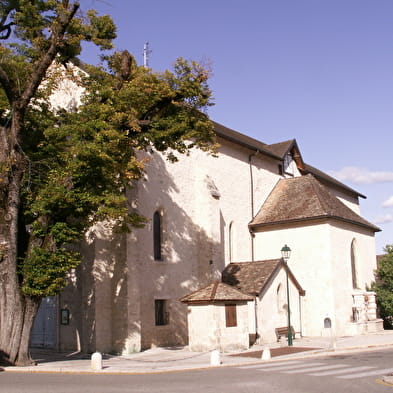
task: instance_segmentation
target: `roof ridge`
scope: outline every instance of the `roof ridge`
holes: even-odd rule
[[[266,144],[266,146],[271,146],[281,144],[292,142],[293,142],[297,139],[296,138],[292,138],[292,139],[285,140],[280,142],[270,143],[272,144]]]
[[[250,264],[261,263],[265,263],[271,261],[276,261],[282,258],[269,258],[271,259],[260,260],[252,261],[248,261],[230,262],[230,264],[228,266],[232,264],[232,265],[239,264]]]
[[[210,300],[214,300],[217,290],[218,286],[220,282],[219,280],[215,280],[215,283],[214,281],[212,291],[211,293]]]

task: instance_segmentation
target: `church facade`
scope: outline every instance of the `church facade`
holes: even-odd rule
[[[295,140],[268,145],[216,123],[215,130],[220,147],[217,158],[195,149],[189,156],[180,156],[178,162],[172,163],[157,151],[143,153],[146,173],[129,192],[130,207],[148,219],[146,226],[123,235],[114,235],[102,224],[91,229],[80,248],[84,257],[83,262],[70,277],[70,284],[58,297],[47,301],[51,306],[40,311],[32,337],[32,345],[53,346],[62,350],[78,350],[86,352],[129,353],[157,346],[188,345],[190,329],[198,342],[203,342],[204,328],[217,313],[200,311],[189,327],[190,304],[183,298],[217,282],[225,283],[226,291],[220,299],[210,298],[206,291],[192,298],[206,304],[210,301],[230,320],[229,325],[208,334],[230,336],[227,329],[235,329],[233,318],[242,319],[236,322],[252,338],[252,342],[268,343],[277,340],[276,329],[286,325],[288,310],[286,278],[289,273],[289,292],[291,319],[296,335],[310,336],[359,334],[383,328],[381,322],[376,318],[375,295],[367,290],[373,280],[376,263],[374,235],[379,229],[360,216],[359,199],[365,196],[306,163]],[[238,292],[243,294],[240,314],[236,316],[236,307],[220,307],[236,305],[236,299],[225,297],[228,292],[233,297]],[[42,318],[53,321],[51,340],[43,334]],[[287,243],[292,251],[286,267],[281,259],[281,248]]]

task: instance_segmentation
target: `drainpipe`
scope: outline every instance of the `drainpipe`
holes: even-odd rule
[[[258,329],[259,331],[258,320],[258,302],[259,296],[257,295],[255,295],[255,301],[254,306],[255,312],[254,311],[255,320],[255,344],[259,344],[259,334]]]
[[[252,165],[252,157],[256,156],[260,153],[257,149],[254,153],[249,155],[248,160],[249,164],[250,180],[250,195],[251,215],[251,220],[253,219],[255,214],[254,209],[254,183]],[[255,259],[254,254],[254,240],[255,234],[251,231],[250,230],[251,240],[251,259],[252,263]]]
[[[302,310],[302,295],[301,297],[299,293],[299,312],[300,328],[300,336],[303,337],[303,327]]]

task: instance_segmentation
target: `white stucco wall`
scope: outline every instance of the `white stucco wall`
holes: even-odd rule
[[[237,326],[230,327],[226,327],[225,312],[225,304],[189,305],[188,312],[189,340],[189,350],[200,352],[215,350],[216,349],[224,352],[239,351],[248,349],[249,345],[248,316],[248,308],[246,303],[238,303],[236,306],[237,322]]]
[[[281,269],[273,281],[259,297],[257,305],[258,332],[261,344],[274,343],[277,339],[275,329],[288,326],[288,309],[287,292],[286,273],[284,269]],[[296,333],[296,337],[300,337],[301,333],[301,306],[302,298],[290,279],[289,280],[289,301],[291,316],[291,323]],[[282,338],[284,341],[286,338]]]
[[[356,196],[348,193],[333,187],[329,187],[329,185],[328,184],[324,184],[337,198],[356,213],[360,215],[360,212],[359,197]]]
[[[188,335],[186,308],[176,300],[182,296],[205,285],[218,278],[229,260],[229,227],[232,222],[233,234],[233,245],[232,260],[237,261],[251,261],[251,237],[248,230],[248,223],[251,219],[249,151],[229,142],[221,141],[219,159],[200,151],[194,151],[188,156],[182,156],[178,163],[169,163],[161,153],[144,154],[146,174],[130,195],[130,199],[134,199],[139,212],[150,220],[156,210],[162,211],[164,246],[164,261],[153,261],[153,237],[151,220],[143,229],[134,230],[133,235],[128,238],[129,270],[133,269],[138,276],[140,292],[140,319],[142,335],[142,349],[153,345],[186,344]],[[261,166],[253,169],[256,207],[269,194],[271,189],[278,179],[277,166],[274,161],[253,157],[254,166]],[[151,305],[154,298],[171,299],[171,324],[165,329],[154,327],[154,310]],[[221,197],[217,198],[212,196],[209,187],[212,183],[218,191]],[[141,267],[135,270],[135,265]]]
[[[356,273],[358,285],[358,289],[365,291],[374,279],[374,269],[376,269],[375,245],[373,233],[371,231],[347,224],[334,223],[331,227],[331,237],[332,247],[338,251],[332,255],[332,262],[335,275],[335,279],[333,282],[333,292],[335,296],[336,328],[337,335],[344,335],[349,330],[348,326],[352,321],[352,309],[353,303],[352,294],[356,292],[352,284],[351,253],[351,245],[353,240],[355,240],[356,268]]]
[[[54,62],[48,70],[48,76],[57,80],[56,85],[49,99],[51,107],[56,111],[60,109],[68,111],[74,110],[81,105],[83,95],[85,90],[81,85],[81,78],[86,77],[88,74],[78,67],[69,62],[67,65],[67,69],[64,65]],[[42,84],[45,85],[46,81]]]
[[[352,239],[356,238],[357,244],[357,270],[362,289],[372,281],[375,264],[375,254],[374,237],[371,231],[349,224],[338,221],[330,220],[311,225],[296,225],[289,227],[256,233],[256,254],[258,259],[267,259],[279,257],[281,248],[284,244],[288,244],[292,251],[288,264],[301,285],[306,292],[302,305],[302,331],[304,336],[318,336],[324,333],[324,318],[330,318],[332,322],[332,327],[336,335],[344,335],[351,320],[352,310],[352,280],[350,251]]]

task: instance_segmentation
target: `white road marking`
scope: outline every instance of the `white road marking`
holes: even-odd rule
[[[346,367],[348,366],[344,364],[334,364],[332,365],[325,365],[316,367],[312,367],[299,369],[296,370],[284,371],[284,373],[289,374],[303,373],[307,373],[317,371],[319,371],[332,369]]]
[[[277,372],[283,371],[297,369],[297,370],[306,368],[310,366],[319,366],[324,365],[324,363],[318,362],[315,362],[311,363],[296,364],[288,365],[283,365],[272,367],[266,368],[262,367],[258,368],[258,370],[267,372],[270,371],[279,371]]]
[[[340,370],[326,371],[325,372],[313,373],[312,373],[308,375],[315,376],[328,376],[333,375],[342,374],[350,372],[364,371],[366,370],[375,369],[375,367],[366,366],[356,367],[349,367],[349,366],[345,368]]]
[[[244,369],[263,368],[263,369],[268,368],[277,367],[281,365],[289,365],[303,363],[302,361],[290,361],[286,362],[277,362],[266,364],[262,363],[245,366],[240,366],[236,368]]]
[[[387,369],[379,369],[362,373],[359,373],[341,376],[337,376],[337,378],[346,379],[350,379],[359,378],[377,375],[382,375],[380,376],[386,375],[393,372],[393,369],[391,368]]]
[[[346,364],[329,364],[318,362],[290,361],[286,362],[265,364],[258,364],[236,367],[242,369],[253,369],[264,372],[281,372],[287,374],[302,374],[312,376],[331,376],[342,379],[351,379],[360,378],[378,375],[383,376],[393,373],[393,368],[383,369],[379,369],[374,366],[365,366],[351,367]]]

